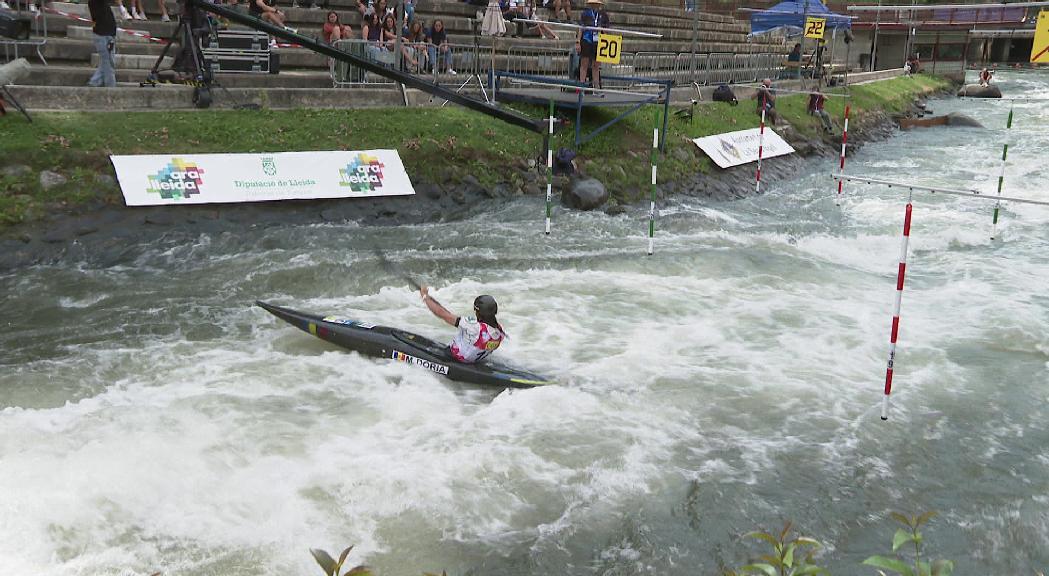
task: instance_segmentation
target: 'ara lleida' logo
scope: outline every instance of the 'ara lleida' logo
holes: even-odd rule
[[[184,199],[200,193],[203,183],[202,176],[205,172],[193,163],[189,163],[180,158],[174,157],[169,164],[153,175],[148,175],[148,183],[147,192],[159,193],[160,197],[166,199]]]
[[[384,165],[377,157],[362,153],[358,153],[356,158],[343,169],[339,169],[340,177],[340,186],[348,186],[353,192],[373,192],[383,187],[383,171]]]

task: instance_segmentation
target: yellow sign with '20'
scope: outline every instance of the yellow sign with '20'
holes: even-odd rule
[[[598,37],[597,55],[596,60],[601,63],[616,64],[620,63],[622,48],[622,36],[602,33]]]

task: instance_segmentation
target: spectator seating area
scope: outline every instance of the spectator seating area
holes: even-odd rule
[[[778,39],[748,38],[749,24],[728,16],[699,13],[695,61],[689,56],[693,43],[693,14],[680,9],[680,0],[606,1],[612,27],[664,34],[662,38],[623,37],[624,62],[618,71],[628,75],[672,78],[683,84],[751,81],[767,74],[767,67],[779,67],[789,48]],[[508,36],[515,28],[509,24],[507,36],[496,39],[482,36],[476,39],[483,57],[475,64],[472,22],[483,8],[455,0],[417,0],[414,18],[429,26],[440,17],[448,32],[449,43],[457,47],[455,67],[462,73],[478,71],[486,75],[493,51],[497,55],[496,68],[564,76],[567,72],[565,58],[536,58],[536,53],[568,54],[574,45],[575,30],[555,29],[559,40],[530,36],[515,38]],[[29,58],[34,71],[22,84],[49,86],[85,86],[92,72],[95,58],[90,24],[49,12],[39,17],[47,19],[48,39],[40,50],[48,64],[44,67],[33,52],[23,48],[20,55]],[[302,48],[274,48],[280,55],[280,74],[219,74],[219,80],[226,87],[333,89],[333,73],[327,58]],[[302,7],[291,7],[291,0],[278,0],[277,7],[287,13],[286,25],[306,35],[319,37],[328,9],[338,11],[342,22],[351,26],[355,38],[361,33],[361,17],[356,8],[356,0],[323,0],[319,9],[308,8],[309,0],[300,0]],[[118,83],[137,86],[146,76],[164,45],[126,32],[118,34],[116,62]],[[118,8],[113,8],[120,27],[165,39],[176,31],[177,2],[165,2],[173,21],[162,23],[157,0],[143,0],[148,20],[120,20]],[[87,18],[87,0],[78,3],[62,2],[47,3],[49,8]],[[441,83],[462,83],[457,78],[439,75]],[[576,18],[583,2],[573,0]],[[717,75],[704,72],[716,68]]]

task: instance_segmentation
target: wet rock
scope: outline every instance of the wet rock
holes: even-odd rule
[[[617,204],[608,207],[605,209],[605,213],[610,216],[617,216],[625,214],[627,211],[625,207],[621,205]]]
[[[116,178],[111,175],[107,174],[103,174],[99,173],[94,175],[94,179],[97,184],[101,186],[108,187],[117,187],[117,182]]]
[[[17,164],[0,168],[0,175],[7,177],[17,178],[25,175],[31,173],[32,170],[29,166]]]
[[[44,190],[48,190],[66,183],[69,180],[64,176],[58,173],[51,171],[45,170],[40,172],[39,177],[39,181],[41,186]]]
[[[685,163],[689,162],[692,158],[692,156],[685,148],[681,147],[674,147],[672,150],[671,155],[680,162]]]
[[[428,199],[436,200],[440,198],[443,193],[440,187],[432,183],[424,183],[426,182],[415,185],[416,193]]]
[[[561,199],[562,204],[571,208],[579,210],[592,210],[600,207],[608,200],[609,194],[602,182],[594,178],[576,180],[572,185],[568,191],[562,194]]]
[[[973,118],[964,114],[953,112],[946,115],[948,125],[953,126],[962,126],[983,128],[984,126],[979,122]]]
[[[543,193],[537,183],[528,183],[521,189],[525,195],[538,195]]]

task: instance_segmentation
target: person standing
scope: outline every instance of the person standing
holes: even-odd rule
[[[609,26],[609,17],[603,9],[604,0],[587,0],[587,7],[582,13],[580,21],[581,28],[577,36],[576,48],[580,57],[579,82],[585,84],[588,68],[591,73],[592,87],[601,88],[600,75],[600,64],[597,60],[598,42],[600,31],[592,28],[604,28]]]
[[[89,0],[89,10],[93,25],[93,41],[99,57],[99,65],[89,80],[88,85],[94,87],[116,87],[114,62],[115,46],[115,37],[117,30],[116,22],[107,0]]]
[[[808,109],[809,113],[818,117],[826,133],[834,133],[834,127],[829,115],[824,109],[826,98],[821,91],[817,90],[810,94]]]

